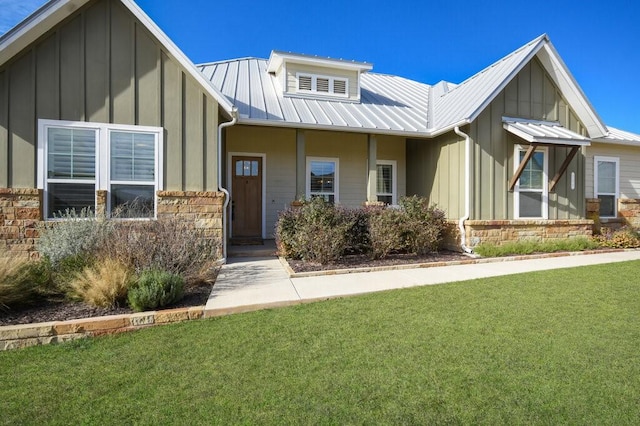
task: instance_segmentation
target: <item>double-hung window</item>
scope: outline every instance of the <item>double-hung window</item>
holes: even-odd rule
[[[161,189],[162,173],[162,129],[153,127],[45,120],[39,120],[38,161],[38,187],[44,190],[44,210],[47,218],[60,217],[67,210],[79,212],[82,208],[96,212],[97,203],[96,190],[106,190],[108,194],[105,207],[108,216],[139,218],[155,217],[156,203],[156,191]]]
[[[376,183],[377,197],[377,201],[382,202],[386,204],[393,205],[397,204],[396,167],[396,161],[377,160],[377,179]]]
[[[339,160],[334,158],[307,157],[307,178],[306,186],[307,198],[321,197],[326,201],[330,203],[338,203],[338,176]]]
[[[594,194],[600,201],[600,217],[607,218],[613,218],[617,216],[617,200],[619,196],[619,159],[614,157],[608,157],[594,156]]]
[[[531,218],[538,218],[547,219],[548,215],[548,156],[546,148],[538,148],[531,156],[524,169],[514,188],[515,217],[524,219]],[[519,165],[523,160],[526,154],[526,148],[517,146],[515,150],[515,170],[517,170]]]

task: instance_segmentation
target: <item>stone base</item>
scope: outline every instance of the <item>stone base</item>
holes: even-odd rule
[[[23,254],[31,258],[38,258],[38,254],[35,247],[35,243],[39,235],[38,225],[42,218],[42,191],[30,188],[0,188],[0,244],[10,251]]]
[[[593,220],[581,220],[469,220],[465,222],[466,237],[467,245],[471,248],[483,243],[499,245],[506,242],[527,240],[538,241],[549,241],[581,236],[592,237]]]

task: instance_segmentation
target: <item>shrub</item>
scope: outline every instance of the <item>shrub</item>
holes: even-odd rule
[[[109,233],[111,228],[111,222],[97,219],[90,209],[82,209],[79,214],[74,210],[68,210],[59,218],[63,220],[44,223],[37,245],[37,250],[50,261],[52,267],[56,268],[61,261],[66,258],[88,255],[96,250]]]
[[[279,256],[294,258],[297,257],[294,248],[294,241],[296,229],[296,224],[301,213],[301,209],[288,208],[280,212],[276,223],[275,238]]]
[[[369,252],[371,249],[371,242],[369,232],[369,221],[371,213],[375,210],[370,208],[366,208],[364,209],[340,209],[343,216],[343,220],[351,225],[346,232],[346,241],[347,245],[345,249],[345,254],[359,254]]]
[[[98,257],[108,257],[116,259],[129,266],[138,274],[147,269],[161,269],[171,273],[186,276],[188,280],[197,280],[202,279],[202,274],[213,265],[220,247],[218,239],[206,238],[203,230],[194,228],[192,224],[176,219],[163,219],[144,221],[121,221],[113,224],[113,228],[97,252]]]
[[[395,209],[378,209],[369,211],[369,236],[371,257],[375,259],[386,258],[389,254],[403,250],[404,246],[404,221],[406,216],[402,211]]]
[[[601,234],[594,237],[594,240],[598,242],[602,247],[617,248],[635,248],[640,247],[640,234],[635,230],[629,227],[624,227],[618,230],[614,231],[602,227]]]
[[[565,239],[544,242],[528,240],[507,242],[500,245],[485,243],[479,245],[474,248],[475,253],[485,257],[498,257],[512,255],[520,255],[536,253],[548,253],[562,251],[578,251],[598,248],[599,244],[595,241],[586,237],[574,237]]]
[[[41,267],[40,262],[30,261],[26,256],[16,254],[9,252],[0,253],[0,309],[8,309],[16,306],[28,304],[34,301],[38,296],[38,291],[43,282],[46,277],[42,275],[39,268]]]
[[[132,276],[131,270],[128,266],[117,260],[109,258],[98,260],[95,265],[86,267],[71,281],[69,286],[70,296],[81,300],[91,305],[99,307],[113,307],[125,300]]]
[[[427,198],[413,196],[401,198],[400,205],[406,216],[404,223],[404,241],[407,251],[415,254],[422,255],[437,251],[444,234],[446,227],[446,217],[444,211],[439,209],[435,206],[429,206]]]
[[[349,230],[354,226],[353,219],[346,214],[344,209],[337,208],[330,204],[325,202],[322,198],[316,197],[304,203],[298,210],[284,215],[283,222],[278,224],[277,229],[284,230],[278,236],[279,245],[284,248],[292,258],[297,258],[307,261],[327,264],[340,258],[345,252],[349,244]]]
[[[174,303],[182,298],[184,289],[184,280],[181,276],[157,269],[150,269],[142,272],[137,281],[129,288],[128,299],[129,305],[136,311],[143,311],[153,309]]]

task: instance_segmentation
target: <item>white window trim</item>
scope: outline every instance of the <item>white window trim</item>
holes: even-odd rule
[[[109,137],[111,131],[123,131],[135,133],[152,133],[156,134],[155,143],[155,163],[154,196],[154,219],[157,218],[157,191],[163,190],[163,145],[164,129],[159,127],[113,124],[103,123],[38,119],[37,177],[37,187],[45,192],[43,199],[43,212],[44,220],[53,220],[48,217],[48,198],[46,194],[48,181],[54,183],[55,179],[47,179],[48,162],[47,147],[48,149],[47,128],[91,129],[96,131],[96,160],[95,189],[109,191],[112,183],[119,183],[110,181],[110,170]],[[127,181],[126,184],[134,185],[138,184],[151,186],[150,182]],[[107,196],[106,210],[108,214],[111,209],[111,197]],[[66,179],[59,182],[64,183],[83,183],[83,180],[72,180]],[[95,183],[90,180],[85,180],[84,183]],[[97,206],[97,193],[95,202]]]
[[[392,205],[397,205],[397,160],[376,160],[376,166],[381,165],[392,165],[392,193],[389,194],[385,193],[381,193],[377,192],[377,188],[376,189],[376,196],[387,196],[392,195]],[[377,187],[377,181],[375,186]]]
[[[548,219],[548,166],[549,156],[547,147],[538,147],[534,152],[544,152],[543,171],[543,186],[542,191],[522,190],[520,188],[520,179],[518,179],[514,188],[514,217],[517,219],[522,219],[526,220],[533,219]],[[542,192],[542,216],[538,217],[527,217],[521,218],[519,204],[521,191],[524,192]],[[529,146],[516,145],[514,149],[514,173],[516,172],[520,163],[519,157],[519,152],[526,152]]]
[[[602,218],[613,218],[617,217],[618,212],[617,203],[619,196],[620,172],[619,157],[598,156],[594,156],[594,198],[598,198],[599,195],[614,195],[614,216],[602,216]],[[615,193],[600,192],[598,188],[598,162],[610,162],[615,163]]]
[[[296,93],[304,94],[308,93],[319,96],[340,97],[345,98],[349,98],[349,79],[344,77],[338,77],[316,74],[297,72],[296,75]],[[317,78],[329,80],[329,92],[321,92],[317,91]],[[311,90],[303,90],[299,88],[299,81],[300,77],[310,77],[312,86]],[[345,81],[345,90],[344,94],[334,92],[334,83],[336,80]]]
[[[335,164],[335,172],[334,193],[333,191],[334,199],[334,204],[339,204],[339,158],[321,157],[306,157],[306,168],[305,172],[306,176],[306,198],[310,200],[312,195],[311,192],[311,161],[334,162]]]

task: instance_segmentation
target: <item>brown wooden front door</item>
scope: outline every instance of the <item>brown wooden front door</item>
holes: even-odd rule
[[[262,157],[238,156],[232,156],[232,234],[233,238],[260,238],[262,234]]]

